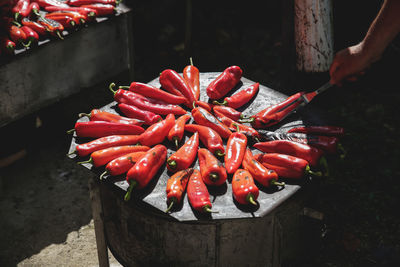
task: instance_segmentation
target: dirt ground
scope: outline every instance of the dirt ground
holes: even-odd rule
[[[324,219],[316,224],[314,230],[319,238],[310,249],[310,258],[299,263],[295,266],[400,266],[400,221],[398,217],[400,178],[399,162],[400,156],[398,105],[400,98],[397,78],[400,74],[398,66],[400,50],[398,45],[390,47],[380,62],[374,65],[361,80],[330,91],[319,97],[313,104],[326,111],[333,124],[345,127],[348,133],[342,141],[348,153],[345,159],[331,158],[329,162],[331,172],[329,178],[323,181],[310,206],[324,214]],[[98,266],[97,255],[87,182],[89,172],[66,157],[71,139],[64,131],[72,128],[78,113],[102,106],[112,101],[108,94],[99,93],[98,87],[104,88],[109,84],[108,80],[46,108],[11,125],[2,131],[2,154],[19,152],[23,157],[11,165],[0,169],[0,266]],[[281,35],[282,23],[280,1],[268,2],[266,8],[257,8],[253,5],[227,8],[226,1],[193,4],[194,11],[191,48],[189,52],[200,71],[221,71],[226,67],[234,64],[243,67],[245,77],[285,93],[293,92],[301,88],[286,71],[281,53],[285,43]],[[150,81],[166,68],[181,70],[188,64],[188,51],[183,49],[185,28],[184,7],[179,1],[136,1],[131,5],[134,9],[135,79],[142,82]],[[355,21],[350,7],[337,3],[335,16],[336,42],[337,50],[359,40],[375,13],[377,0],[365,7],[365,14]],[[109,253],[112,266],[119,266],[118,262]],[[122,73],[115,81],[128,82]],[[35,127],[39,118],[41,126]],[[288,81],[294,87],[287,87]]]

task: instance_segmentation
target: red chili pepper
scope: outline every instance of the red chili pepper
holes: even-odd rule
[[[253,154],[249,148],[247,148],[243,159],[242,164],[243,168],[248,171],[257,182],[266,187],[267,187],[274,185],[283,186],[286,184],[278,182],[277,183],[278,178],[278,174],[273,170],[267,168],[254,158]]]
[[[184,114],[186,115],[183,115],[177,119],[176,118],[175,124],[171,129],[168,134],[167,139],[172,142],[174,142],[177,148],[178,148],[179,144],[178,144],[182,139],[184,134],[185,126],[186,122],[192,117],[188,114]]]
[[[162,71],[160,75],[159,80],[160,83],[162,88],[172,93],[179,91],[186,99],[185,105],[190,108],[192,108],[193,104],[196,100],[191,89],[184,79],[175,71],[171,69],[167,69],[163,71]]]
[[[326,165],[323,155],[324,154],[322,150],[308,145],[286,140],[276,140],[272,141],[260,142],[253,145],[257,149],[265,153],[280,153],[298,157],[304,159],[309,163],[311,167],[316,167],[322,164]]]
[[[218,186],[224,184],[227,179],[227,174],[226,170],[223,165],[208,149],[204,148],[200,148],[198,151],[199,166],[200,168],[201,176],[205,184],[213,186]]]
[[[294,156],[278,153],[261,153],[263,154],[258,154],[253,157],[266,167],[275,171],[278,173],[279,177],[285,178],[298,179],[302,178],[306,175],[320,176],[323,175],[319,172],[315,172],[311,170],[310,166],[306,160]]]
[[[257,93],[259,89],[259,83],[257,82],[247,88],[240,91],[229,97],[225,97],[223,102],[221,103],[217,101],[213,101],[213,104],[227,106],[232,108],[235,109],[239,108],[248,103]]]
[[[17,21],[18,21],[20,17],[28,17],[31,11],[30,6],[30,0],[18,0],[12,9],[14,19]]]
[[[201,107],[205,109],[209,112],[211,113],[213,109],[213,105],[209,103],[204,101],[196,100],[194,106],[194,107],[197,106]]]
[[[130,91],[140,94],[144,96],[163,101],[170,104],[181,104],[185,102],[186,101],[185,97],[181,96],[177,96],[150,85],[144,83],[136,82],[132,82],[130,86],[119,86],[119,89],[127,89]]]
[[[40,35],[43,36],[47,34],[48,32],[46,28],[41,24],[35,21],[33,21],[27,18],[23,18],[21,23],[23,24],[21,25],[27,26],[29,27]]]
[[[31,2],[30,5],[30,11],[31,15],[32,13],[37,16],[41,14],[39,12],[40,8],[40,7],[38,3],[36,2]]]
[[[183,77],[184,79],[191,89],[193,93],[195,100],[199,100],[200,94],[200,85],[199,72],[198,68],[193,65],[192,57],[191,59],[190,57],[190,62],[191,64],[185,67],[183,71]]]
[[[14,42],[7,37],[5,36],[1,36],[0,39],[0,50],[6,52],[8,54],[13,54],[15,50],[16,45],[15,42]]]
[[[109,136],[101,137],[99,138],[86,143],[80,144],[77,145],[75,149],[76,150],[69,154],[76,154],[81,157],[87,156],[88,155],[95,151],[96,151],[107,148],[117,146],[130,145],[134,145],[138,143],[139,139],[139,135],[111,135]]]
[[[111,5],[115,6],[117,5],[117,1],[115,0],[69,0],[68,3],[71,6],[78,6],[87,5],[96,4]]]
[[[39,40],[39,36],[37,32],[32,29],[28,26],[23,26],[22,25],[21,30],[23,30],[26,35],[28,43],[24,46],[29,47],[32,43],[36,44]]]
[[[125,196],[123,200],[127,201],[130,199],[133,188],[141,189],[147,186],[148,184],[154,177],[158,171],[165,162],[167,155],[167,149],[164,145],[158,144],[146,152],[146,154],[139,159],[135,164],[127,173],[126,181],[129,183],[129,187]]]
[[[35,0],[41,8],[44,8],[50,6],[59,7],[68,8],[69,6],[68,4],[61,2],[63,1],[51,0]]]
[[[185,130],[191,132],[198,132],[200,141],[204,144],[209,151],[215,155],[220,157],[224,156],[225,152],[225,148],[224,148],[222,139],[218,133],[209,127],[195,124],[186,124],[185,126]]]
[[[79,13],[83,15],[89,19],[93,18],[97,16],[97,12],[95,9],[80,7],[70,7],[66,8],[61,7],[47,6],[49,7],[45,7],[45,10],[49,12],[60,11],[74,11]]]
[[[17,44],[18,43],[22,43],[26,42],[27,37],[23,30],[21,28],[14,25],[12,25],[9,30],[9,36],[11,40]]]
[[[211,128],[217,132],[222,138],[226,139],[230,138],[229,137],[232,133],[230,129],[225,125],[222,123],[209,112],[201,107],[197,107],[192,110],[192,115],[196,123],[202,125],[207,126]]]
[[[242,71],[240,67],[236,66],[231,66],[227,68],[215,79],[215,80],[210,83],[206,89],[208,97],[211,99],[215,100],[220,99],[223,97],[236,86],[239,82],[242,76]]]
[[[201,174],[199,170],[195,169],[189,179],[189,181],[187,187],[187,193],[189,202],[194,210],[198,211],[199,212],[209,212],[207,213],[216,212],[211,210],[212,206],[212,204],[210,200],[210,196],[207,188],[201,176]]]
[[[232,133],[227,142],[226,149],[226,153],[224,158],[225,166],[226,170],[228,174],[232,174],[236,172],[237,169],[241,166],[245,152],[246,152],[247,142],[247,138],[243,133],[239,132],[235,132],[233,133]]]
[[[37,22],[44,26],[48,32],[59,37],[61,39],[63,39],[62,32],[64,30],[64,26],[60,23],[52,19],[46,18],[42,16],[39,16],[37,20]]]
[[[90,158],[86,161],[78,162],[78,164],[82,164],[87,163],[93,164],[94,167],[98,167],[102,166],[119,157],[133,152],[148,151],[150,148],[146,146],[128,145],[124,146],[119,146],[111,147],[99,150],[92,153],[91,154]]]
[[[48,18],[54,19],[59,18],[57,17],[63,18],[66,16],[71,18],[74,21],[75,25],[70,24],[73,26],[82,24],[86,23],[87,19],[87,17],[80,13],[75,11],[53,11],[55,12],[48,13],[44,16]]]
[[[167,137],[168,133],[175,123],[175,118],[173,114],[169,114],[165,119],[152,125],[148,128],[147,128],[145,132],[140,135],[140,138],[139,143],[143,145],[152,146],[156,144],[160,144]]]
[[[255,183],[253,178],[249,171],[242,169],[238,169],[234,174],[232,181],[232,191],[234,199],[240,204],[248,205],[249,203],[258,206],[256,201],[259,195],[259,190]]]
[[[110,112],[104,111],[98,109],[94,109],[92,110],[91,110],[90,114],[82,113],[79,114],[79,117],[87,117],[92,121],[106,121],[113,122],[122,123],[141,126],[144,122],[133,118],[130,118],[118,115]]]
[[[105,170],[100,176],[100,180],[102,180],[105,175],[117,176],[125,173],[130,170],[129,169],[133,167],[136,162],[143,156],[144,156],[147,150],[145,151],[141,151],[129,153],[116,158],[107,163]]]
[[[66,15],[58,15],[56,16],[48,15],[47,14],[45,15],[46,19],[50,19],[55,21],[59,23],[66,29],[70,29],[74,28],[77,24],[73,17]]]
[[[167,159],[167,169],[172,172],[178,171],[189,168],[191,164],[195,161],[199,144],[199,136],[198,132],[195,132],[183,146],[181,147]]]
[[[263,110],[252,116],[253,121],[251,121],[253,128],[259,129],[260,128],[265,128],[280,122],[294,109],[300,105],[302,101],[301,95],[305,92],[299,92],[289,97],[285,100],[281,102],[274,105],[270,106]]]
[[[143,133],[144,129],[142,127],[135,125],[130,125],[122,123],[109,122],[103,121],[90,121],[86,122],[76,122],[74,129],[68,131],[69,134],[75,131],[78,137],[84,137],[97,138],[112,135],[135,135]]]
[[[97,16],[106,16],[114,14],[116,11],[116,10],[115,6],[108,4],[90,4],[88,5],[81,5],[80,7],[88,8],[96,10],[97,14]]]
[[[127,90],[119,89],[115,91],[112,89],[115,84],[110,84],[110,89],[114,96],[115,101],[119,103],[123,103],[135,106],[141,109],[153,112],[153,113],[161,115],[167,115],[171,113],[175,115],[181,115],[186,114],[186,111],[178,105],[167,104],[151,103],[150,101],[146,100],[144,96],[138,94]]]
[[[241,119],[247,119],[242,113],[230,107],[216,105],[216,106],[213,107],[213,111],[216,112],[218,112],[223,115],[235,121],[239,121]]]
[[[302,133],[311,134],[324,135],[342,137],[345,133],[345,132],[344,128],[336,126],[299,126],[301,127],[296,127],[289,130],[288,133]]]
[[[189,168],[189,169],[182,170],[177,172],[170,177],[167,181],[166,191],[167,195],[167,203],[168,207],[166,211],[165,212],[167,213],[172,209],[174,205],[181,203],[183,195],[186,189],[188,182],[188,181],[194,170],[193,168]]]
[[[162,120],[162,117],[150,111],[143,110],[139,108],[132,105],[121,103],[122,104],[118,104],[118,106],[122,113],[126,115],[127,117],[141,120],[147,125],[151,125]]]

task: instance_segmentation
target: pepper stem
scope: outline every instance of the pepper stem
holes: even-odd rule
[[[120,86],[117,88],[122,89],[128,89],[131,87],[129,86]]]
[[[193,108],[196,108],[195,103],[195,101],[193,101]]]
[[[17,21],[19,20],[19,14],[20,16],[19,12],[16,12],[14,15],[14,20]]]
[[[240,132],[239,125],[235,123],[231,124],[237,128],[235,130],[238,132]]]
[[[95,17],[96,15],[96,13],[92,11],[88,13],[88,17]]]
[[[68,134],[73,134],[75,131],[74,127],[73,129],[68,130],[67,133]]]
[[[190,62],[190,66],[191,64],[193,67],[193,62],[192,57],[189,58]]]
[[[174,204],[175,204],[176,200],[175,196],[174,198],[173,196],[170,200],[170,203],[166,211],[164,212],[167,213],[172,209]]]
[[[247,118],[239,119],[238,122],[245,123],[251,123],[256,119],[253,117],[245,117]]]
[[[176,137],[173,137],[173,140],[177,149],[179,146],[179,142],[178,137],[174,136]]]
[[[85,161],[77,162],[77,164],[83,164],[88,163],[92,164],[93,162],[93,160],[90,156],[89,160]]]
[[[228,103],[225,99],[222,103],[215,100],[212,102],[214,105],[218,105],[227,106]]]
[[[75,150],[71,152],[66,155],[69,156],[74,154],[77,154],[77,151]]]
[[[61,40],[65,40],[64,39],[60,31],[58,30],[57,29],[56,34]]]
[[[271,179],[270,185],[280,186],[284,187],[285,185],[285,183],[283,182],[277,182],[274,178],[272,181]]]
[[[78,116],[79,118],[86,117],[90,118],[92,116],[90,114],[84,113],[79,113]]]
[[[210,210],[212,209],[208,206],[210,205],[205,205],[203,208],[204,212],[213,213],[220,213],[217,211]]]
[[[75,21],[70,21],[70,25],[73,27],[77,26],[76,25]]]
[[[85,19],[81,18],[80,21],[81,24],[85,24],[86,23]]]
[[[127,193],[125,194],[124,199],[125,201],[129,201],[131,197],[132,192],[137,183],[136,181],[132,181],[129,186],[127,190]]]
[[[32,40],[29,40],[27,44],[24,44],[22,41],[22,45],[26,48],[29,48],[32,42]]]
[[[108,171],[107,170],[105,171],[100,175],[99,179],[102,180],[104,176],[108,174]]]
[[[221,157],[225,156],[225,153],[224,153],[219,150],[217,150],[216,152],[215,150],[215,155],[219,157]]]
[[[113,83],[110,83],[109,87],[110,91],[114,94],[112,95],[115,95],[117,91],[112,89],[116,86],[116,84],[112,82]]]
[[[210,173],[210,179],[212,182],[216,182],[219,178],[218,174],[214,173]]]
[[[307,165],[305,169],[305,173],[306,175],[309,174],[315,176],[322,176],[322,173],[318,171],[319,172],[316,172],[312,171],[309,165]]]
[[[175,160],[169,160],[171,159],[167,160],[167,164],[171,167],[169,168],[175,169],[177,166],[177,164]]]
[[[347,153],[343,146],[339,143],[338,142],[337,149],[338,150],[340,154],[340,158],[343,159],[344,159]]]
[[[250,117],[246,117],[245,115],[241,114],[240,117],[240,119],[242,119],[246,120],[252,118]]]
[[[249,193],[246,198],[248,202],[252,204],[253,205],[257,206],[258,205],[254,198],[253,194]]]

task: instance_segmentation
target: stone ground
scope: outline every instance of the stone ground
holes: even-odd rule
[[[330,161],[331,176],[322,183],[311,207],[323,213],[325,219],[315,228],[318,235],[317,246],[310,246],[310,258],[295,266],[400,266],[400,238],[398,213],[399,199],[399,168],[400,148],[398,140],[399,125],[398,106],[400,99],[398,82],[399,72],[398,63],[400,56],[399,48],[395,46],[389,49],[382,61],[372,67],[361,81],[325,93],[313,104],[326,110],[334,124],[345,127],[349,133],[342,141],[348,152],[344,161],[334,159]],[[87,182],[88,172],[65,157],[69,147],[70,137],[65,132],[73,126],[78,114],[111,102],[110,96],[99,88],[106,88],[110,81],[100,81],[96,87],[85,89],[80,93],[44,109],[2,130],[1,156],[18,152],[23,157],[14,163],[0,169],[0,266],[97,266],[97,256]],[[304,89],[296,83],[292,88],[285,85],[292,77],[283,72],[282,47],[285,42],[281,34],[281,17],[279,1],[268,2],[266,8],[258,8],[254,5],[234,6],[226,1],[210,1],[194,4],[192,40],[190,54],[184,52],[184,5],[179,1],[152,1],[132,3],[134,10],[135,74],[137,81],[146,82],[152,80],[166,67],[180,71],[189,62],[187,57],[192,56],[195,64],[202,71],[221,71],[226,67],[233,64],[243,67],[245,77],[286,93]],[[337,50],[359,40],[376,11],[376,1],[355,1],[354,5],[363,4],[363,14],[354,21],[354,10],[338,1],[336,5],[335,22]],[[127,84],[126,76],[122,75],[112,80]],[[110,253],[110,261],[115,266],[119,265]]]

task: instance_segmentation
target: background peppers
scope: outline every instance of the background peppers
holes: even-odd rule
[[[242,71],[240,67],[236,66],[231,66],[227,68],[217,77],[217,78],[210,83],[206,89],[207,94],[209,98],[215,100],[220,99],[223,97],[236,86],[239,82],[242,76],[243,71]]]
[[[175,205],[181,202],[188,183],[188,181],[194,170],[193,168],[189,168],[189,169],[182,170],[175,173],[167,180],[166,192],[167,194],[167,203],[168,207],[166,211],[164,212],[168,213],[173,207]]]
[[[193,208],[195,210],[202,213],[206,212],[210,213],[212,212],[216,212],[211,210],[212,206],[210,199],[210,196],[207,188],[205,184],[202,179],[201,174],[199,170],[195,169],[189,179],[188,185],[187,188],[187,193],[189,202]]]
[[[183,146],[181,147],[167,159],[167,167],[169,171],[173,172],[189,168],[196,158],[198,148],[199,144],[199,137],[198,132],[195,132]]]
[[[226,170],[223,165],[208,149],[204,148],[200,148],[198,151],[198,156],[201,175],[203,180],[205,184],[213,186],[218,186],[224,184],[227,178],[227,174]]]

